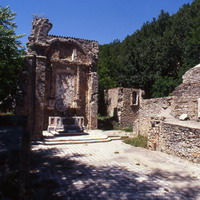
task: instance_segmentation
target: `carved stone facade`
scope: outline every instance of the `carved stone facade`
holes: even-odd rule
[[[84,126],[89,129],[97,129],[97,103],[98,83],[98,79],[96,70],[98,57],[98,43],[95,41],[81,39],[69,37],[63,37],[51,35],[47,35],[52,26],[48,19],[42,18],[36,18],[33,22],[32,32],[29,38],[29,42],[27,43],[28,49],[28,54],[26,58],[26,64],[28,73],[27,76],[27,89],[25,101],[25,111],[28,116],[28,128],[32,133],[34,137],[42,137],[42,131],[47,129],[49,116],[68,117],[66,118],[77,116],[84,118]]]

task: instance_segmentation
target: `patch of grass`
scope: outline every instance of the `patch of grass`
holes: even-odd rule
[[[0,115],[4,116],[7,115],[13,115],[15,113],[11,112],[0,112]]]
[[[124,140],[125,143],[128,144],[129,144],[136,147],[140,147],[147,148],[147,143],[148,139],[147,136],[138,135],[137,137],[133,138],[129,138]]]
[[[102,120],[107,120],[113,118],[109,116],[103,116],[99,115],[98,114],[97,119]]]
[[[114,128],[116,130],[121,130],[127,132],[133,132],[133,127],[131,126],[122,127],[118,125],[115,125]]]
[[[127,132],[133,132],[133,127],[132,126],[128,126],[121,129],[124,131]]]

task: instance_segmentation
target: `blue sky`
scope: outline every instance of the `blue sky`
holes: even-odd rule
[[[25,37],[21,39],[24,45],[27,41],[31,30],[32,15],[40,15],[49,18],[53,25],[53,27],[49,34],[75,37],[94,40],[98,41],[101,44],[109,43],[116,39],[123,40],[128,35],[133,33],[143,25],[147,21],[151,21],[153,17],[157,17],[162,9],[172,14],[176,13],[183,4],[192,3],[192,0],[1,0],[0,5],[3,6],[9,5],[12,10],[18,14],[15,20],[18,26],[16,33],[19,34],[26,33]]]

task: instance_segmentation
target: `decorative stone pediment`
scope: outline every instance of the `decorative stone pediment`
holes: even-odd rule
[[[59,40],[52,42],[47,52],[47,56],[49,59],[50,60],[56,62],[71,62],[72,64],[77,63],[81,63],[86,65],[91,64],[90,60],[87,55],[87,54],[81,46],[76,43],[69,42],[68,40]]]

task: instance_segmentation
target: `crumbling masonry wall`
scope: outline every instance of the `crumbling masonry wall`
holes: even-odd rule
[[[141,100],[141,103],[137,118],[134,120],[133,125],[133,130],[136,136],[137,135],[139,134],[147,136],[149,135],[149,130],[150,130],[152,125],[151,122],[152,118],[165,116],[167,113],[168,115],[173,104],[173,97],[161,97],[163,98],[144,99]]]
[[[148,148],[155,150],[161,151],[166,153],[178,156],[194,162],[200,163],[200,128],[194,127],[189,124],[182,125],[170,122],[165,122],[165,119],[162,117],[152,117],[150,121],[150,124],[148,132]]]
[[[182,78],[183,78],[183,83],[178,86],[173,93],[174,97],[174,104],[171,112],[173,116],[177,118],[182,114],[187,114],[189,119],[193,120],[197,120],[199,116],[198,115],[198,98],[200,98],[200,65],[197,65],[186,72]]]
[[[84,126],[89,129],[93,129],[97,128],[97,102],[98,84],[97,69],[96,69],[98,57],[98,43],[95,41],[77,38],[56,36],[47,34],[53,26],[48,19],[42,18],[36,18],[33,22],[32,34],[29,37],[29,41],[27,44],[28,50],[26,59],[27,73],[27,84],[24,108],[25,113],[28,117],[28,128],[32,135],[37,138],[42,136],[43,130],[47,129],[49,116],[71,117],[76,116],[80,116],[84,117]]]
[[[143,90],[131,88],[111,88],[113,89],[109,89],[104,92],[105,96],[105,100],[107,107],[107,112],[108,116],[113,117],[114,117],[117,122],[118,122],[120,126],[124,127],[128,126],[132,126],[134,119],[137,118],[138,110],[140,106],[140,104],[141,98],[143,94]]]
[[[167,123],[163,123],[161,132],[160,133],[158,146],[158,150],[184,158],[194,162],[200,163],[200,129],[198,128],[190,127],[186,126],[182,126],[174,124]]]
[[[136,135],[140,134],[148,136],[148,148],[153,150],[157,150],[182,157],[194,162],[200,162],[200,126],[197,120],[199,117],[200,108],[199,110],[198,100],[200,97],[200,65],[198,65],[186,72],[183,77],[183,83],[178,86],[173,93],[172,97],[159,98],[143,100],[141,102],[141,106],[138,112],[138,118],[134,121],[133,126]],[[179,117],[183,114],[187,114],[189,121],[180,122]]]

